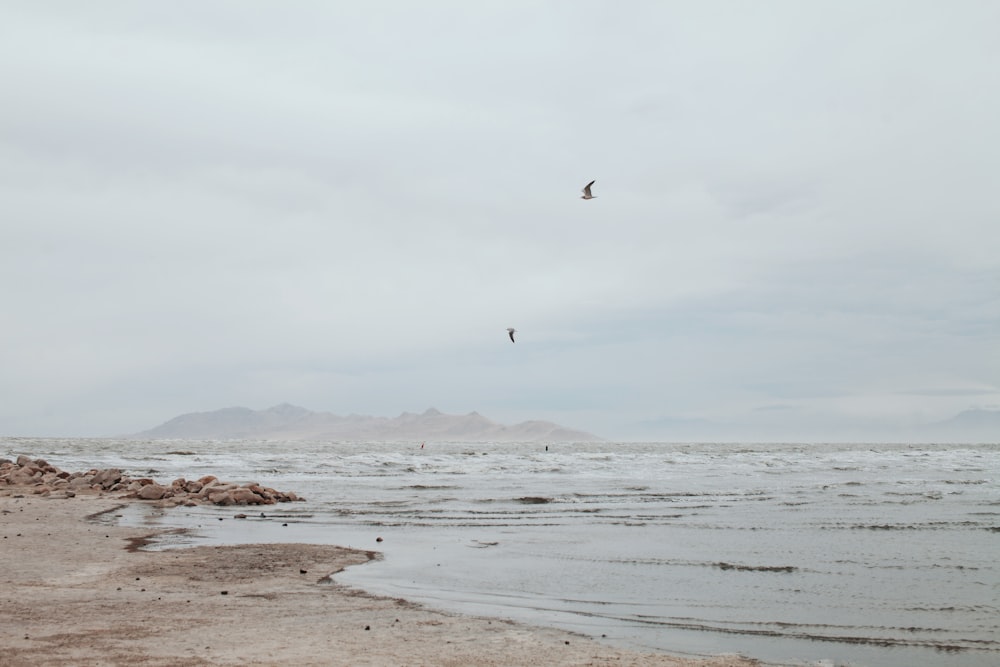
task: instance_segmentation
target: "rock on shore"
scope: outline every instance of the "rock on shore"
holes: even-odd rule
[[[176,479],[168,484],[161,484],[148,477],[132,478],[116,468],[71,473],[61,470],[42,459],[34,459],[22,454],[16,461],[0,458],[0,495],[25,494],[58,497],[74,497],[77,493],[118,494],[118,498],[130,498],[151,501],[163,506],[211,504],[220,505],[263,505],[302,500],[293,492],[282,492],[254,483],[243,484],[223,482],[210,474],[197,480]]]

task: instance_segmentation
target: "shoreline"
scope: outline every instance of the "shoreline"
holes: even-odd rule
[[[0,625],[8,631],[0,662],[13,667],[35,667],[64,664],[181,666],[232,665],[419,665],[490,666],[524,664],[659,667],[749,667],[763,663],[736,655],[690,658],[620,649],[572,632],[504,620],[439,611],[399,598],[378,596],[337,583],[334,574],[379,557],[377,553],[335,546],[291,543],[203,546],[151,551],[142,548],[164,532],[100,521],[100,516],[142,500],[122,498],[92,488],[64,498],[31,493],[31,486],[0,486],[0,536],[5,560]]]

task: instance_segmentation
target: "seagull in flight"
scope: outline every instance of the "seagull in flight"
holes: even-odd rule
[[[509,327],[508,326],[507,331],[509,336],[512,343],[516,342],[515,341],[514,336],[516,329]]]
[[[591,190],[591,186],[596,182],[593,180],[587,184],[582,190],[583,194],[581,198],[585,200],[596,198],[596,196],[592,195]]]

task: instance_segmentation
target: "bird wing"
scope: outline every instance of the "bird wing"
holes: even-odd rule
[[[591,195],[591,186],[596,182],[596,178],[595,180],[593,180],[584,187],[583,192],[587,195]]]

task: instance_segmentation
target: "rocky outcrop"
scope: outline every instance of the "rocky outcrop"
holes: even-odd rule
[[[22,454],[16,461],[0,458],[0,495],[25,494],[71,498],[80,493],[104,494],[109,493],[118,494],[118,498],[132,498],[156,502],[165,506],[206,504],[227,505],[263,505],[302,500],[294,492],[282,492],[254,483],[243,484],[222,482],[214,476],[208,475],[197,480],[175,479],[169,484],[161,484],[150,478],[132,478],[116,468],[71,473],[58,469],[42,459],[34,459]]]

